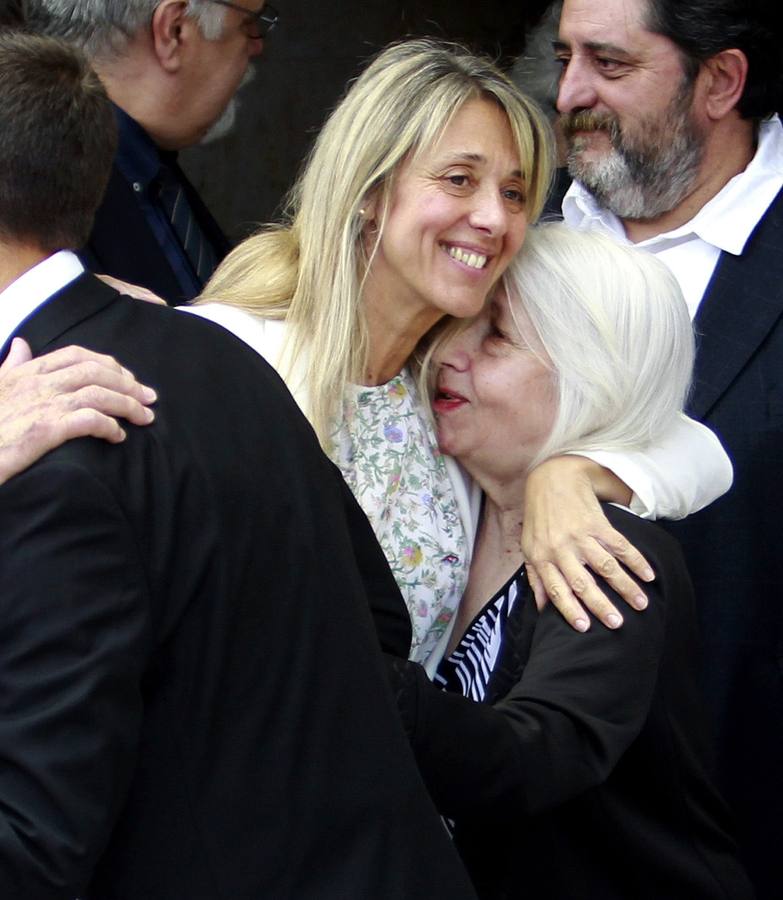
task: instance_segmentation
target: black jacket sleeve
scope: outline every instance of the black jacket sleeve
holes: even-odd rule
[[[525,605],[520,632],[527,634],[529,653],[521,675],[506,696],[493,706],[476,703],[459,695],[442,692],[428,680],[423,670],[411,663],[388,661],[393,686],[423,777],[440,811],[452,817],[485,811],[534,814],[552,808],[606,780],[621,756],[641,731],[650,709],[664,649],[668,609],[679,602],[690,602],[690,584],[676,544],[656,526],[614,510],[614,523],[647,556],[658,576],[646,589],[651,603],[644,613],[627,612],[623,628],[611,632],[594,619],[586,635],[573,631],[550,604],[539,616],[532,601]],[[622,602],[606,583],[603,590],[622,607]]]

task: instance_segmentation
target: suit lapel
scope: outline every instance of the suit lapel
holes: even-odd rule
[[[21,336],[27,340],[34,355],[38,355],[45,350],[47,346],[73,327],[91,316],[116,300],[118,296],[117,292],[107,286],[90,274],[84,273],[61,290],[54,294],[30,316],[19,327],[3,349],[3,356],[7,351],[10,341],[15,336]]]
[[[92,232],[83,256],[90,268],[97,273],[107,272],[123,280],[149,288],[171,303],[184,301],[182,290],[174,273],[147,222],[131,187],[114,165],[103,201],[96,214]]]
[[[723,252],[694,322],[697,335],[697,355],[694,373],[694,385],[689,411],[696,419],[704,419],[750,360],[783,313],[783,208],[782,190],[753,233],[741,257]]]

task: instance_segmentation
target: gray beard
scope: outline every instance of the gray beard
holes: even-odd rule
[[[644,123],[648,126],[641,140],[623,134],[616,118],[612,117],[600,126],[608,135],[613,149],[598,161],[585,162],[580,155],[586,141],[579,137],[569,136],[568,170],[571,176],[582,183],[602,206],[622,219],[641,220],[654,219],[678,206],[691,190],[697,177],[703,154],[703,140],[694,127],[688,114],[689,95],[680,92],[663,118],[655,123]],[[570,122],[579,117],[579,113],[565,120],[567,135]]]
[[[236,123],[238,111],[241,105],[241,98],[237,95],[243,88],[254,80],[256,69],[249,65],[234,95],[219,118],[212,125],[198,144],[203,145],[210,144],[227,136],[233,130]]]
[[[200,145],[207,145],[224,138],[232,131],[235,125],[237,117],[237,112],[240,101],[236,96],[233,96],[221,115],[209,129],[199,142]]]

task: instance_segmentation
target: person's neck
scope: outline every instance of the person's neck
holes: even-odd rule
[[[524,515],[524,503],[523,496],[510,497],[503,505],[499,505],[485,494],[485,499],[480,530],[480,542],[484,551],[494,558],[496,562],[502,563],[498,572],[498,589],[517,570],[523,561],[521,546],[521,540]]]
[[[0,241],[0,293],[8,287],[22,275],[52,254],[35,246],[25,244]]]
[[[755,138],[753,121],[737,118],[721,122],[722,127],[716,128],[707,143],[696,180],[691,190],[675,208],[652,219],[624,219],[623,223],[628,239],[636,243],[676,229],[690,221],[714,197],[719,193],[732,178],[746,169],[755,154]]]
[[[362,382],[367,385],[383,385],[401,372],[423,336],[441,319],[443,314],[434,309],[408,310],[401,304],[395,304],[394,299],[375,295],[368,283],[364,299],[369,346],[368,365]]]
[[[174,77],[162,73],[145,42],[140,38],[125,49],[122,54],[105,63],[94,59],[93,64],[111,100],[144,129],[156,145],[163,150],[178,150],[183,148],[178,117],[172,110],[177,108],[172,97],[175,89]]]
[[[468,582],[455,617],[455,622],[447,652],[452,652],[476,616],[486,604],[518,570],[525,560],[520,546],[524,516],[524,482],[520,490],[507,490],[500,501],[485,493],[482,515],[470,568]]]

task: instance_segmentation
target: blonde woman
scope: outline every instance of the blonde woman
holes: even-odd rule
[[[416,386],[412,361],[425,336],[447,316],[461,318],[477,314],[523,242],[527,226],[539,216],[550,181],[552,152],[548,126],[539,110],[492,64],[455,47],[411,40],[385,49],[367,68],[326,122],[292,194],[285,223],[265,228],[235,249],[218,269],[193,311],[221,323],[259,351],[281,374],[370,519],[408,605],[413,627],[413,659],[438,659],[466,582],[474,532],[477,495],[454,462],[442,456]],[[571,589],[613,626],[621,619],[581,564],[586,561],[624,596],[641,607],[640,591],[612,554],[644,578],[647,563],[606,521],[589,486],[599,487],[603,499],[628,501],[631,488],[649,514],[682,516],[715,498],[729,486],[731,469],[716,439],[699,425],[677,423],[663,446],[645,453],[592,455],[622,478],[584,457],[552,461],[532,479],[531,520],[541,525],[529,540],[533,562],[565,616],[581,629],[588,623]],[[557,509],[564,484],[570,507]],[[574,522],[577,540],[565,539]]]

